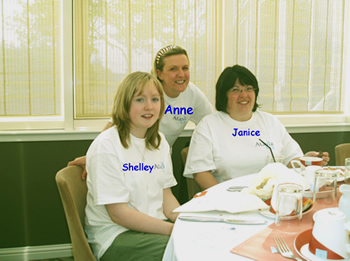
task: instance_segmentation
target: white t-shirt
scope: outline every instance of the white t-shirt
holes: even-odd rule
[[[106,204],[121,203],[128,203],[128,206],[150,216],[163,220],[167,219],[163,213],[163,189],[171,187],[177,184],[172,172],[172,165],[169,150],[169,146],[165,140],[164,135],[161,134],[162,139],[161,144],[158,150],[148,150],[145,146],[145,140],[137,138],[131,135],[131,144],[127,150],[121,144],[117,129],[115,126],[103,132],[93,141],[87,153],[87,182],[88,190],[86,212],[86,225],[85,230],[94,253],[98,259],[102,256],[117,236],[121,233],[128,230],[112,221],[105,207]]]
[[[271,147],[275,157],[283,155],[286,159],[286,163],[295,158],[303,156],[303,152],[298,144],[289,134],[285,128],[276,117],[268,113],[256,111],[250,120],[243,122],[233,120],[227,113],[221,112],[217,112],[204,118],[198,125],[193,134],[187,159],[184,174],[185,177],[193,178],[192,174],[210,170],[219,183],[230,179],[248,174],[258,173],[266,164],[267,157],[271,155],[270,151],[259,139],[263,141]]]
[[[182,132],[187,124],[190,120],[196,124],[198,124],[202,118],[214,112],[215,110],[206,97],[202,91],[196,86],[190,82],[185,91],[175,98],[171,98],[164,94],[165,98],[165,113],[160,123],[160,130],[165,136],[170,146],[172,146],[178,137]],[[178,108],[175,112],[175,115],[174,112],[175,107]],[[181,112],[179,108],[184,108]]]
[[[197,86],[190,82],[188,86],[185,91],[181,93],[178,97],[174,98],[170,98],[164,92],[165,104],[165,113],[160,123],[160,132],[164,133],[165,138],[171,147],[175,142],[178,137],[182,132],[187,124],[190,120],[196,124],[198,124],[202,118],[216,111],[204,94]],[[112,119],[109,121],[112,122]]]

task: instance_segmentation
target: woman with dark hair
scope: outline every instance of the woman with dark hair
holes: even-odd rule
[[[259,106],[257,102],[259,91],[258,81],[252,72],[240,65],[226,68],[220,75],[216,85],[216,106],[217,112],[204,118],[198,125],[193,134],[187,159],[184,176],[195,179],[202,189],[206,189],[218,183],[243,175],[257,173],[266,165],[267,159],[271,154],[269,149],[265,144],[269,145],[276,157],[283,156],[285,160],[284,164],[290,167],[290,161],[303,156],[303,152],[298,144],[289,134],[285,128],[276,117],[268,113],[257,110]],[[327,164],[329,160],[329,153],[324,153],[323,164]],[[317,156],[318,152],[308,152],[305,156]]]

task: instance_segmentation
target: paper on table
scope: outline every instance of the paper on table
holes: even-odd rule
[[[209,190],[207,193],[202,196],[194,198],[188,202],[179,207],[174,210],[174,212],[193,212],[214,211],[214,210],[230,212],[231,213],[236,213],[254,210],[260,209],[269,208],[269,206],[263,202],[260,198],[255,195],[249,194],[244,194],[240,192],[217,191],[213,191]]]

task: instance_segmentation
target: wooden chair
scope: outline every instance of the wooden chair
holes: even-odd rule
[[[186,178],[187,184],[188,195],[189,199],[192,199],[194,195],[202,190],[196,181],[192,178]],[[182,149],[181,154],[182,160],[185,167],[188,152],[189,148],[190,147],[185,147],[187,148]]]
[[[85,213],[87,190],[86,180],[82,180],[81,176],[83,169],[78,166],[68,166],[59,171],[56,175],[56,181],[63,205],[67,221],[72,244],[74,260],[77,261],[94,261],[96,260],[90,247],[84,231],[85,219]]]
[[[336,163],[337,166],[344,166],[345,162],[345,158],[350,158],[350,143],[342,143],[344,144],[340,144],[335,147],[335,151]]]

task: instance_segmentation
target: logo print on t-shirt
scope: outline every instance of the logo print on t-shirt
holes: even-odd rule
[[[186,122],[187,119],[185,115],[183,117],[175,115],[173,119],[174,120],[178,121],[182,124],[186,123],[187,121]]]
[[[267,140],[265,141],[264,141],[271,149],[275,149],[274,147],[274,143]],[[267,149],[267,146],[261,142],[259,141],[257,141],[255,147],[266,147]]]
[[[121,166],[123,166],[122,171],[135,171],[133,172],[144,171],[148,172],[151,174],[154,168],[155,169],[165,169],[165,164],[162,162],[158,163],[153,164],[155,165],[150,165],[143,163],[133,164],[129,163],[125,163]]]

